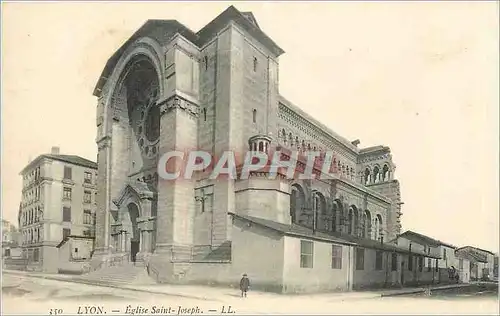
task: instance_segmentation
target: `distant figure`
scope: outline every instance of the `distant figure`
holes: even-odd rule
[[[243,276],[241,280],[240,279],[240,283],[241,297],[247,297],[247,292],[250,286],[250,282],[247,276],[247,274],[243,274]]]
[[[455,275],[455,279],[457,284],[459,283],[459,275],[457,272]]]

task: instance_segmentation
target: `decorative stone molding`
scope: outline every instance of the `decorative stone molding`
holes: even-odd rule
[[[285,122],[290,126],[295,128],[306,135],[311,139],[315,140],[320,144],[327,147],[329,149],[337,152],[351,161],[356,159],[356,154],[346,147],[343,143],[336,139],[320,128],[318,127],[308,120],[300,115],[284,104],[280,102],[278,109],[278,118]]]
[[[156,218],[154,217],[141,217],[137,219],[138,228],[142,231],[153,231],[154,229]]]
[[[116,224],[111,224],[111,235],[115,235],[120,234],[123,230],[124,232],[124,228],[122,223],[118,223]]]
[[[98,149],[99,150],[101,150],[107,148],[111,146],[111,137],[109,136],[104,136],[104,137],[97,141]]]
[[[198,118],[199,112],[199,107],[198,105],[183,98],[177,95],[175,95],[168,99],[159,102],[158,104],[160,107],[160,114],[161,116],[175,109],[180,109],[193,116]]]
[[[130,194],[136,195],[140,200],[152,201],[154,198],[154,193],[150,191],[146,184],[141,182],[137,182],[129,182],[121,192],[117,198],[113,200],[113,203],[119,208],[123,203],[128,198]]]

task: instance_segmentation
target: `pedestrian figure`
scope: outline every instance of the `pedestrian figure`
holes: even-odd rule
[[[243,276],[241,280],[240,279],[240,283],[241,297],[247,297],[247,292],[250,286],[250,282],[248,276],[247,278],[247,274],[243,274]]]

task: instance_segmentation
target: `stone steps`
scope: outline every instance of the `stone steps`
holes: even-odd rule
[[[135,266],[132,264],[128,263],[123,265],[117,266],[105,267],[100,269],[81,276],[74,278],[84,281],[92,282],[96,283],[117,284],[139,284],[143,285],[150,284],[155,284],[154,280],[150,278],[144,266]]]

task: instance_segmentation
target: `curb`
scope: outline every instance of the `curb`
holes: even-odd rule
[[[58,281],[72,283],[84,284],[86,285],[104,287],[138,292],[154,294],[186,298],[202,300],[209,301],[219,301],[219,300],[196,296],[181,294],[161,292],[162,291],[155,291],[139,289],[126,286],[122,286],[118,284],[114,284],[110,283],[89,281],[81,279],[77,279],[67,278],[69,279],[46,276],[36,275],[32,275],[20,273],[12,273],[9,271],[2,271],[3,273],[17,275],[23,275],[28,277]]]
[[[385,293],[381,294],[381,297],[385,297],[398,296],[413,294],[425,293],[426,290],[429,290],[426,288],[418,288],[420,289],[416,289],[399,292],[391,293]],[[462,288],[471,286],[471,284],[466,284],[468,285],[456,286],[442,286],[434,288],[429,288],[430,291],[433,292],[457,288]]]

